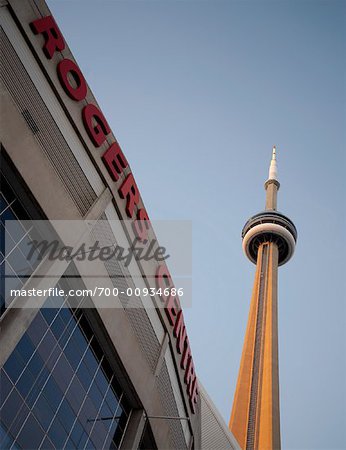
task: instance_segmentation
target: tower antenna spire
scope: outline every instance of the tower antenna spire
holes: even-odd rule
[[[273,146],[272,151],[272,158],[270,163],[268,180],[274,180],[278,181],[278,176],[276,154],[276,146]]]
[[[272,149],[272,159],[274,159],[275,161],[276,157],[276,146],[274,145]]]
[[[272,151],[272,156],[269,169],[269,173],[267,181],[265,182],[266,196],[266,210],[277,210],[277,192],[280,188],[280,184],[278,180],[278,173],[276,155],[276,146],[273,146]]]

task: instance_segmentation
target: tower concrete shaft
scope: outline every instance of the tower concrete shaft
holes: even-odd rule
[[[280,428],[278,351],[278,321],[277,300],[278,266],[283,264],[289,260],[293,254],[297,235],[294,224],[286,217],[276,211],[277,203],[277,194],[280,184],[277,178],[276,151],[274,146],[269,172],[269,177],[265,184],[266,194],[266,210],[250,218],[243,228],[243,248],[246,255],[256,266],[256,271],[245,338],[229,427],[243,450],[277,450],[281,449]]]
[[[276,244],[271,242],[264,242],[259,247],[257,257],[257,264],[249,315],[240,367],[229,427],[243,450],[261,450],[280,449],[279,389],[278,356],[277,290],[278,256],[278,249]]]

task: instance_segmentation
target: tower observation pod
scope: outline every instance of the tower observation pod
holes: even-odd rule
[[[268,179],[265,183],[266,197],[266,203],[265,210],[251,217],[244,226],[242,232],[242,244],[245,255],[256,265],[256,271],[245,338],[229,427],[243,450],[277,450],[281,448],[280,430],[278,346],[277,293],[278,267],[286,263],[293,255],[297,238],[297,232],[294,224],[289,218],[277,211],[277,193],[280,187],[277,172],[276,147],[273,147]]]

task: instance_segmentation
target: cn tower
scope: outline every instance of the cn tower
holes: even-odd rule
[[[277,211],[277,195],[280,185],[277,174],[276,148],[273,147],[268,179],[265,183],[266,197],[265,211],[256,214],[247,221],[242,231],[242,243],[243,249],[248,259],[256,265],[256,271],[245,338],[229,427],[243,450],[277,450],[281,448],[280,429],[278,349],[278,324],[277,301],[278,267],[289,261],[294,252],[297,236],[297,232],[294,224],[289,218]]]

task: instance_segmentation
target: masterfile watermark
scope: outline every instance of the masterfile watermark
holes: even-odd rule
[[[190,221],[138,221],[135,228],[132,221],[110,220],[105,215],[97,220],[63,220],[27,221],[5,220],[5,252],[1,277],[5,282],[1,283],[5,300],[5,307],[30,308],[53,307],[79,307],[82,302],[83,307],[120,308],[162,308],[172,297],[177,297],[184,306],[190,306],[192,295],[192,229]],[[135,231],[146,228],[146,233],[138,236]]]
[[[169,257],[165,247],[159,246],[156,239],[151,240],[147,247],[140,246],[140,238],[135,238],[132,244],[127,248],[122,247],[117,244],[109,246],[101,246],[98,240],[88,246],[85,242],[81,243],[76,249],[72,246],[62,246],[60,241],[56,239],[51,241],[45,240],[33,240],[28,242],[29,250],[27,257],[28,262],[34,259],[41,261],[44,257],[52,261],[56,260],[65,261],[82,261],[84,260],[93,261],[97,259],[104,262],[114,259],[123,262],[124,267],[128,267],[132,260],[141,261],[166,261]]]

